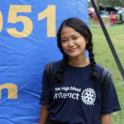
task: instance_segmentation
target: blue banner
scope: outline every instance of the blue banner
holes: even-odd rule
[[[87,4],[87,0],[53,0],[29,0],[31,1],[23,0],[1,0],[0,3],[0,124],[34,124],[38,123],[40,110],[39,100],[40,100],[42,76],[43,71],[46,63],[62,59],[62,55],[57,47],[56,34],[60,25],[62,21],[70,17],[77,17],[81,19],[89,25]]]

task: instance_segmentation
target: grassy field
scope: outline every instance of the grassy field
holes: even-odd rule
[[[104,67],[105,67],[111,71],[112,71],[112,78],[114,82],[118,96],[120,105],[121,107],[121,111],[117,112],[114,112],[112,115],[112,124],[124,124],[124,81],[119,70],[112,54],[106,39],[101,28],[92,28],[92,25],[97,25],[97,23],[94,23],[92,18],[89,18],[90,26],[91,31],[93,35],[93,39],[95,59],[97,63]],[[107,29],[108,32],[113,44],[116,51],[123,67],[124,69],[124,23],[122,24],[117,24],[108,28]]]

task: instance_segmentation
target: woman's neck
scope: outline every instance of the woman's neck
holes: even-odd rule
[[[68,63],[69,64],[76,67],[82,67],[86,66],[90,64],[90,61],[85,57],[83,58],[69,58]]]

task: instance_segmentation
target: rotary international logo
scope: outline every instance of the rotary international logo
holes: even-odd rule
[[[84,103],[88,105],[94,105],[95,99],[96,99],[96,95],[95,91],[91,88],[88,88],[84,90],[83,91],[81,95],[81,98]]]

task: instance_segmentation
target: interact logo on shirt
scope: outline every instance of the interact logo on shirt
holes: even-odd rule
[[[63,98],[71,98],[77,100],[81,99],[80,98],[80,94],[81,94],[81,98],[84,104],[89,105],[94,105],[95,99],[96,99],[96,95],[95,91],[91,88],[88,88],[82,91],[84,92],[80,93],[81,92],[81,88],[77,88],[70,86],[72,87],[57,87],[56,86],[55,91],[61,91],[59,92],[54,94],[54,99]],[[74,92],[74,93],[71,91],[74,91],[78,92],[76,93]],[[66,91],[70,91],[72,92],[71,93],[69,92]],[[64,91],[66,92],[63,92]]]
[[[96,99],[96,95],[95,91],[91,88],[86,88],[88,89],[85,89],[82,93],[81,97],[83,102],[88,105],[94,105],[95,99]]]
[[[78,93],[71,93],[73,92],[69,93],[63,93],[63,91],[74,91],[81,92],[81,88],[69,87],[60,87],[62,88],[59,87],[54,89],[56,90],[54,91],[62,91],[58,93],[55,93],[54,98],[54,99],[63,98],[70,98],[74,99],[79,100],[79,98],[80,94]]]

